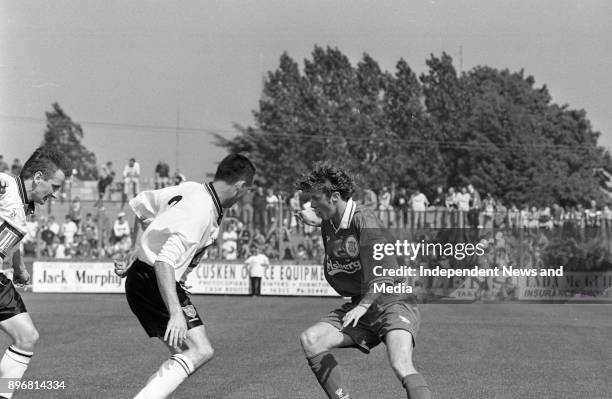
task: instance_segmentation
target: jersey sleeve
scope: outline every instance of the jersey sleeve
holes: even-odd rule
[[[157,200],[159,196],[159,192],[153,191],[144,191],[140,193],[129,201],[129,204],[134,213],[135,213],[136,217],[145,223],[152,222],[153,218],[159,209],[159,204]]]

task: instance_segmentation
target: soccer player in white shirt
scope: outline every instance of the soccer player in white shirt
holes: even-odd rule
[[[167,345],[172,354],[151,377],[134,399],[168,398],[189,375],[213,357],[214,352],[201,319],[182,286],[188,273],[197,266],[206,249],[214,243],[217,237],[224,208],[229,208],[251,189],[255,169],[247,158],[238,154],[232,154],[221,160],[212,183],[204,184],[189,182],[152,191],[144,191],[130,201],[130,206],[145,228],[136,246],[136,258],[131,264],[116,262],[115,270],[118,275],[127,277],[125,287],[128,304],[150,337],[158,337]]]
[[[13,263],[13,281],[9,280],[4,274],[0,273],[0,329],[10,337],[11,343],[0,361],[0,379],[6,382],[8,378],[20,380],[29,365],[39,335],[14,284],[28,284],[30,277],[22,260],[18,243],[26,233],[26,216],[34,212],[35,203],[43,205],[47,199],[55,197],[71,168],[65,155],[58,151],[47,149],[41,147],[34,152],[24,165],[17,177],[0,172],[0,262]],[[0,398],[12,398],[12,391],[5,388],[0,393]]]

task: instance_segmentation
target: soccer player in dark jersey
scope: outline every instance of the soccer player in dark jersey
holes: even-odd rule
[[[395,284],[394,280],[374,271],[373,244],[390,242],[381,222],[372,211],[356,204],[351,198],[355,188],[354,180],[342,169],[320,162],[296,184],[297,188],[310,195],[312,208],[316,216],[306,213],[298,215],[305,224],[317,225],[316,217],[321,219],[320,225],[325,249],[324,272],[327,281],[340,295],[351,298],[351,302],[345,304],[305,330],[300,337],[301,343],[310,367],[329,398],[334,399],[349,399],[349,393],[342,381],[340,369],[330,350],[334,348],[354,347],[366,353],[381,342],[385,343],[390,364],[406,391],[409,399],[431,399],[430,391],[423,377],[417,371],[412,362],[413,347],[420,323],[420,315],[413,297],[399,294],[376,293],[375,284]],[[397,267],[396,259],[390,257],[376,263],[385,269]]]
[[[50,198],[55,198],[71,168],[65,155],[60,151],[41,147],[34,152],[20,170],[18,177],[0,172],[0,265],[5,262],[13,265],[13,282],[0,272],[0,329],[10,337],[11,343],[0,361],[0,381],[4,381],[4,387],[0,394],[0,398],[12,398],[12,389],[6,388],[8,379],[20,380],[28,367],[39,335],[15,285],[28,284],[30,277],[24,265],[19,247],[19,243],[26,233],[26,217],[34,212],[36,203],[42,205]]]
[[[232,154],[221,160],[212,183],[185,182],[180,185],[142,192],[130,201],[130,206],[145,228],[137,243],[134,262],[115,262],[115,272],[120,276],[126,276],[125,288],[128,304],[149,336],[161,339],[168,347],[172,354],[150,378],[134,399],[159,399],[166,398],[197,369],[210,360],[214,352],[202,320],[183,286],[189,272],[197,266],[206,249],[214,243],[218,234],[224,208],[229,208],[251,189],[255,168],[247,158],[238,154]]]

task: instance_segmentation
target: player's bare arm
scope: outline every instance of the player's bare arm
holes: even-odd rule
[[[13,282],[17,285],[28,285],[30,282],[30,277],[29,273],[26,268],[22,257],[21,252],[18,248],[17,250],[15,250],[12,258],[13,272]]]
[[[187,324],[182,312],[176,289],[176,284],[174,270],[172,266],[164,262],[156,261],[154,267],[157,281],[163,301],[166,305],[170,318],[168,322],[164,337],[164,341],[168,342],[168,344],[174,347],[181,347],[187,333]]]

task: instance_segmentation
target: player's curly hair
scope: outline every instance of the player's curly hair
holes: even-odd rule
[[[295,185],[296,189],[308,192],[320,192],[324,193],[329,197],[334,192],[338,192],[343,200],[346,201],[351,197],[355,190],[355,183],[353,178],[346,170],[332,165],[326,162],[316,162],[311,172],[302,176]]]

